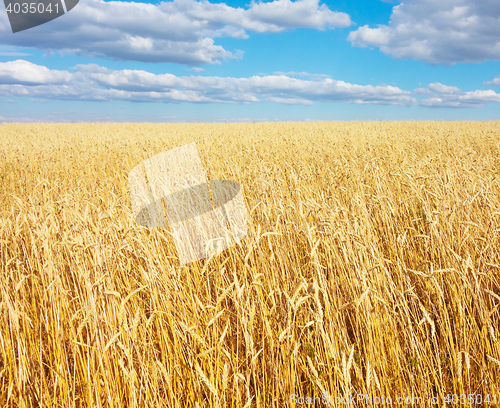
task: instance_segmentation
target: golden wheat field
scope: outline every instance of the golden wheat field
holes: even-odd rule
[[[180,124],[0,124],[0,407],[238,407],[398,406],[500,406],[500,122],[313,122],[303,123]],[[209,179],[232,180],[241,184],[248,215],[248,235],[237,245],[211,258],[180,266],[167,228],[148,229],[135,224],[130,203],[128,172],[140,162],[156,154],[195,141]]]

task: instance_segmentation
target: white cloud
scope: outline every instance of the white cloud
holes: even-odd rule
[[[495,78],[491,81],[487,81],[482,83],[482,85],[489,86],[500,86],[500,76]]]
[[[298,104],[305,105],[311,105],[314,103],[311,101],[306,99],[296,98],[286,98],[274,97],[270,97],[266,99],[271,102],[294,105]]]
[[[355,31],[351,32],[348,37],[348,41],[350,41],[356,46],[361,47],[365,47],[368,45],[380,46],[388,44],[390,39],[390,28],[386,26],[381,25],[376,29],[369,28],[369,25],[364,25]]]
[[[455,86],[447,86],[437,82],[436,83],[432,83],[428,85],[429,90],[436,92],[447,94],[452,94],[457,93],[462,91],[457,87]]]
[[[49,51],[73,52],[78,55],[119,60],[130,60],[146,62],[169,62],[189,65],[216,64],[227,58],[241,58],[242,52],[231,52],[213,43],[216,37],[248,38],[247,31],[263,32],[280,32],[287,29],[302,28],[324,29],[349,26],[351,22],[348,14],[331,11],[326,5],[319,5],[319,0],[276,0],[264,3],[251,3],[248,9],[230,7],[223,3],[210,3],[205,0],[177,0],[161,2],[159,5],[120,1],[88,0],[80,2],[69,14],[43,25],[12,35],[6,13],[0,13],[0,43],[12,46],[37,48]]]
[[[0,63],[0,84],[34,85],[65,83],[72,79],[73,75],[67,71],[50,70],[44,66],[34,64],[24,60],[17,60],[4,63]]]
[[[16,61],[16,75],[12,73],[11,63],[0,63],[0,78],[7,78],[0,81],[0,95],[11,96],[27,96],[33,98],[48,99],[106,101],[116,100],[154,102],[244,103],[258,102],[264,100],[287,104],[311,104],[316,101],[330,102],[364,103],[403,106],[411,106],[416,104],[416,99],[412,97],[410,92],[391,86],[377,86],[352,84],[327,78],[308,80],[294,78],[284,75],[253,76],[248,78],[197,76],[177,76],[170,74],[155,74],[140,70],[113,70],[93,64],[75,66],[76,72],[70,74],[65,71],[57,71],[21,61]],[[36,86],[22,82],[37,70],[44,73],[46,80],[39,79]],[[60,81],[62,74],[65,79]]]
[[[500,59],[500,2],[496,0],[407,0],[393,8],[389,25],[379,25],[375,29],[365,25],[350,33],[347,39],[355,46],[363,47],[368,46],[379,47],[383,53],[397,59],[411,59],[420,60],[433,64],[439,64],[450,65],[458,62],[471,63]]]
[[[277,0],[270,2],[260,2],[256,3],[252,0],[249,11],[252,20],[274,25],[281,28],[297,28],[301,27],[308,28],[324,29],[330,27],[348,27],[351,23],[350,17],[344,13],[333,12],[324,4],[318,7],[319,0],[304,0],[291,2],[290,0]]]
[[[434,83],[429,85],[427,89],[420,88],[415,90],[414,94],[426,95],[428,99],[424,99],[420,102],[421,106],[436,108],[481,108],[487,103],[500,103],[500,94],[499,94],[492,90],[478,90],[465,92],[454,86],[447,86],[440,83]]]
[[[416,95],[432,95],[432,91],[430,89],[426,88],[418,88],[413,91],[413,93]]]

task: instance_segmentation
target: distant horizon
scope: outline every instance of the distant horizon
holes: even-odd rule
[[[52,125],[67,124],[247,124],[260,123],[264,124],[295,123],[329,123],[333,122],[344,123],[353,123],[363,122],[374,123],[378,122],[382,123],[393,122],[463,122],[500,122],[500,119],[490,119],[478,120],[464,119],[458,120],[426,119],[388,120],[374,120],[370,119],[368,120],[306,120],[268,121],[261,120],[249,121],[235,121],[217,122],[195,121],[190,122],[186,121],[171,122],[149,122],[145,121],[141,122],[123,121],[124,122],[112,121],[70,121],[66,122],[62,121],[58,122],[41,121],[21,122],[12,122],[6,121],[0,122],[0,125],[6,124],[4,125],[17,124],[21,125],[40,124],[54,124]]]

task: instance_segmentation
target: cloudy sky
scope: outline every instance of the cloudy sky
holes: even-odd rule
[[[133,2],[129,1],[82,0],[68,13],[46,24],[13,34],[4,6],[0,4],[0,121],[60,121],[209,122],[338,120],[417,120],[424,119],[457,120],[466,119],[479,120],[500,119],[500,0],[374,0],[328,1],[308,0],[240,1],[186,0]]]

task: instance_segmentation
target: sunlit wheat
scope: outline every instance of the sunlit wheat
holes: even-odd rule
[[[458,394],[500,395],[500,122],[316,122],[312,123],[182,124],[0,124],[0,405],[10,407],[291,407],[291,396],[315,398],[327,394],[334,399],[369,393],[373,397],[397,397]],[[131,213],[127,173],[148,157],[194,141],[210,180],[233,180],[241,185],[249,215],[248,234],[240,243],[214,257],[180,267],[170,229],[147,229],[136,224]]]

